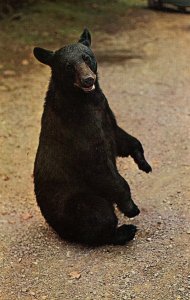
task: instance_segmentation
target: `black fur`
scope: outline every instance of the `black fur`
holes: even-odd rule
[[[41,131],[34,169],[35,194],[42,213],[47,221],[61,237],[69,241],[83,243],[89,245],[114,244],[124,244],[135,237],[136,227],[132,225],[125,225],[117,227],[118,221],[114,211],[114,202],[127,217],[133,217],[139,214],[139,210],[132,200],[129,185],[118,172],[116,165],[116,156],[132,156],[139,168],[147,173],[151,171],[151,167],[145,160],[141,143],[118,126],[106,99],[99,86],[97,74],[97,64],[93,53],[89,47],[91,39],[89,31],[85,29],[78,43],[66,46],[55,52],[39,48],[34,48],[34,55],[40,61],[51,66],[52,74],[45,102],[41,126]],[[93,77],[95,87],[88,87],[92,91],[86,92],[81,82],[82,77],[89,76]],[[85,71],[80,71],[81,65]]]

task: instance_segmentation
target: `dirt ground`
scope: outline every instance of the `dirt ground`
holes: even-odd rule
[[[190,130],[190,88],[190,20],[189,15],[156,12],[145,10],[140,11],[132,10],[131,18],[138,18],[138,25],[118,33],[105,43],[104,48],[99,44],[93,45],[99,58],[100,83],[117,118],[119,124],[142,141],[148,161],[152,164],[153,173],[149,175],[140,172],[131,159],[117,159],[120,172],[130,183],[134,199],[141,209],[141,215],[130,221],[120,214],[120,221],[136,224],[139,229],[136,239],[125,246],[108,246],[92,249],[63,242],[46,224],[36,204],[33,189],[33,164],[38,140],[43,101],[50,73],[48,68],[42,65],[26,66],[26,71],[18,77],[16,73],[6,72],[0,77],[1,123],[1,166],[0,177],[1,183],[0,206],[0,299],[4,300],[29,299],[68,300],[75,299],[107,299],[186,300],[190,299],[190,271],[189,267],[190,255],[189,250],[190,228],[189,220],[190,214],[190,187],[189,183],[190,159],[189,148]]]

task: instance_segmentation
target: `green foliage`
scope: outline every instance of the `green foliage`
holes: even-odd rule
[[[10,64],[11,62],[11,55],[15,57],[24,51],[30,51],[31,47],[35,46],[48,47],[61,46],[77,38],[85,26],[88,27],[93,33],[94,39],[100,32],[108,34],[112,34],[121,29],[123,25],[127,21],[126,17],[129,8],[136,6],[142,7],[147,2],[143,0],[91,0],[66,0],[21,0],[19,1],[9,0],[2,2],[5,3],[9,3],[15,10],[13,10],[3,18],[0,21],[1,30],[0,33],[0,41],[3,46],[0,50],[0,56],[6,58]],[[7,51],[10,47],[12,51]]]
[[[11,39],[19,41],[22,44],[29,44],[50,43],[53,41],[63,39],[70,35],[73,36],[78,35],[82,28],[86,26],[93,30],[98,30],[103,26],[105,26],[105,30],[109,30],[109,24],[113,23],[117,24],[119,17],[124,16],[127,8],[136,5],[141,5],[145,1],[135,0],[119,0],[115,1],[111,0],[88,1],[82,0],[65,1],[59,0],[52,1],[32,1],[34,5],[28,6],[24,0],[25,5],[21,12],[20,18],[17,22],[13,20],[6,23],[6,19],[1,22],[4,29],[4,35],[8,31]],[[14,30],[9,30],[11,28]]]

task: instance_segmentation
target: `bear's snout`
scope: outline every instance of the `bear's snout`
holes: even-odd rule
[[[90,68],[86,63],[80,63],[82,64],[78,64],[76,68],[77,73],[76,74],[76,81],[74,85],[81,89],[85,92],[89,92],[94,90],[95,88],[96,75]]]
[[[95,80],[95,78],[91,76],[86,76],[82,78],[81,81],[83,87],[87,87],[87,88],[92,86],[94,84]]]

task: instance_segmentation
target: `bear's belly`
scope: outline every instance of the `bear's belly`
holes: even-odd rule
[[[100,167],[100,165],[107,165],[110,161],[115,165],[116,152],[116,148],[115,141],[113,135],[106,131],[101,128],[96,128],[96,130],[90,130],[92,131],[87,133],[89,134],[83,136],[83,140],[81,140],[81,147],[79,151],[80,153],[80,161],[84,161],[84,162],[88,168],[91,168],[95,169]]]

